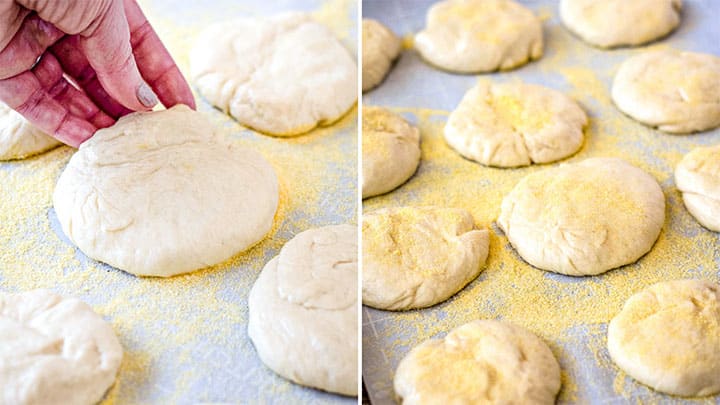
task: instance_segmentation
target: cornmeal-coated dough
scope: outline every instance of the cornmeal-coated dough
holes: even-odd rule
[[[402,405],[441,404],[554,404],[561,385],[559,365],[549,347],[539,338],[525,329],[506,322],[491,320],[478,320],[463,325],[449,332],[445,338],[427,340],[411,350],[398,366],[394,380],[394,389]]]
[[[663,282],[655,284],[629,298],[618,315],[610,323],[608,329],[608,350],[614,362],[630,376],[660,392],[683,396],[702,396],[720,393],[720,286],[705,280],[688,279]]]
[[[444,130],[445,139],[450,146],[463,156],[488,166],[507,167],[525,166],[534,163],[548,163],[570,156],[579,150],[583,143],[583,129],[588,121],[586,114],[572,99],[562,93],[542,86],[517,82],[498,84],[493,84],[483,81],[468,91],[458,106],[450,115]]]
[[[0,404],[25,405],[55,404],[80,405],[89,405],[98,403],[113,384],[122,360],[123,350],[111,326],[82,301],[74,298],[65,298],[47,290],[34,290],[15,294],[0,293]]]
[[[669,133],[688,133],[706,130],[720,126],[720,57],[708,54],[671,50],[665,50],[645,52],[630,58],[621,64],[612,84],[612,99],[619,109],[639,122]]]
[[[389,71],[393,62],[399,55],[402,48],[401,40],[388,28],[378,21],[371,19],[362,19],[362,91],[365,92],[375,87],[382,82]]]
[[[623,46],[634,46],[643,44],[667,35],[679,24],[682,5],[682,0],[560,0],[560,18],[568,29],[590,44],[604,48]]]
[[[362,197],[365,198],[385,193],[395,189],[409,179],[417,169],[421,156],[419,130],[410,124],[401,117],[381,107],[362,106]]]
[[[263,363],[278,374],[296,383],[350,396],[357,396],[358,376],[358,308],[357,285],[358,274],[357,225],[334,225],[304,231],[285,244],[277,257],[268,262],[250,291],[248,333]]]
[[[716,232],[720,231],[720,145],[704,147],[699,147],[686,154],[678,165],[675,171],[675,180],[677,187],[682,193],[684,203],[689,212],[705,227]]]
[[[449,71],[463,73],[476,73],[512,69],[542,56],[543,46],[542,25],[539,19],[530,10],[511,0],[444,0],[433,5],[427,12],[426,27],[415,36],[415,47],[424,59],[435,66]]]
[[[563,274],[579,276],[600,274],[608,270],[634,262],[650,250],[658,236],[663,225],[665,216],[665,204],[663,192],[655,179],[644,171],[619,158],[591,158],[577,163],[565,164],[531,174],[522,179],[503,200],[498,224],[523,259],[538,268]]]
[[[0,160],[5,160],[20,159],[40,153],[60,145],[59,141],[43,132],[32,125],[26,119],[3,103],[0,102]]]
[[[362,294],[363,304],[380,309],[399,310],[427,307],[446,300],[460,290],[480,273],[487,257],[489,246],[489,235],[487,230],[475,230],[474,221],[470,213],[462,209],[433,207],[403,207],[377,210],[363,215],[362,231],[363,251]]]
[[[203,116],[182,104],[169,110],[146,113],[135,113],[122,118],[112,127],[98,131],[92,138],[81,145],[59,178],[53,197],[55,211],[65,235],[89,257],[137,275],[166,277],[199,269],[221,262],[257,243],[271,228],[278,201],[278,183],[272,166],[258,153],[224,139]]]
[[[197,38],[190,54],[191,77],[202,95],[215,106],[234,117],[242,124],[272,135],[291,136],[309,131],[319,125],[331,124],[351,108],[357,99],[357,65],[350,54],[328,28],[312,20],[308,14],[289,13],[262,19],[242,19],[209,25]]]

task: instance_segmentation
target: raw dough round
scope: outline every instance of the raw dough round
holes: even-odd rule
[[[684,203],[689,212],[705,227],[716,232],[720,232],[720,145],[705,147],[700,147],[693,150],[684,157],[678,165],[675,171],[675,180],[678,188],[682,193]]]
[[[621,311],[610,323],[608,329],[608,348],[613,361],[630,376],[660,392],[683,396],[699,396],[712,395],[720,392],[720,286],[707,281],[687,279],[657,283],[629,298]]]
[[[52,137],[47,135],[32,125],[21,115],[0,101],[0,160],[7,160],[20,159],[34,155],[48,150],[61,144],[62,143]]]
[[[357,99],[357,66],[352,57],[328,28],[312,20],[308,14],[290,13],[263,19],[243,19],[210,25],[199,35],[190,53],[191,75],[200,92],[210,103],[236,118],[240,123],[269,134],[279,136],[291,136],[307,132],[318,126],[332,123],[350,109]]]
[[[449,332],[444,339],[429,339],[411,350],[398,366],[394,381],[394,389],[402,405],[427,404],[554,404],[561,385],[559,365],[549,347],[539,338],[525,329],[506,322],[491,320],[479,320],[462,325]]]
[[[488,254],[489,235],[487,230],[474,230],[474,221],[470,213],[462,209],[433,207],[404,207],[377,210],[363,215],[362,233],[363,247],[362,296],[364,305],[386,310],[402,310],[432,306],[449,298],[478,276],[482,269]]]
[[[377,107],[363,106],[362,119],[362,197],[365,198],[389,192],[401,185],[415,173],[420,160],[421,151],[419,146],[420,138],[419,130],[410,124],[401,117],[383,108]]]
[[[612,99],[620,110],[642,123],[670,133],[687,133],[705,130],[720,126],[720,57],[713,55],[673,50],[662,50],[642,53],[629,59],[622,63],[614,79],[612,87]]]
[[[542,23],[530,10],[511,0],[445,0],[435,4],[429,9],[426,20],[426,28],[415,36],[415,47],[423,58],[433,65],[449,71],[463,73],[477,73],[512,69],[542,56],[543,46]]]
[[[651,249],[663,226],[665,215],[665,204],[663,192],[657,182],[652,176],[621,159],[613,158],[591,158],[578,163],[566,164],[531,174],[522,179],[503,200],[498,224],[522,258],[532,265],[541,269],[574,276],[595,275],[620,266],[634,262]]]
[[[680,12],[683,0],[560,0],[560,16],[565,26],[572,32],[590,44],[604,48],[640,45],[662,37],[671,32],[680,23]]]
[[[278,201],[278,183],[273,168],[259,153],[225,141],[201,113],[194,112],[183,104],[166,111],[132,114],[122,118],[112,127],[98,131],[91,139],[85,142],[71,159],[58,181],[53,197],[55,210],[64,233],[89,257],[137,275],[165,277],[188,272],[216,264],[248,248],[262,239],[271,228]]]
[[[248,333],[263,363],[278,374],[296,383],[350,396],[357,396],[358,370],[358,313],[357,282],[358,276],[357,227],[353,225],[334,225],[304,231],[285,244],[279,255],[268,262],[250,291]]]
[[[123,350],[111,326],[92,310],[90,306],[75,298],[64,298],[48,290],[35,290],[16,294],[0,293],[0,404],[69,404],[88,405],[98,403],[113,384],[122,360]]]
[[[373,88],[383,81],[389,70],[394,60],[399,56],[401,49],[401,40],[388,28],[376,20],[368,19],[362,19],[362,91],[364,92]]]
[[[444,131],[446,142],[462,156],[488,166],[507,167],[525,166],[534,163],[547,163],[568,157],[579,150],[583,142],[583,129],[588,121],[586,114],[572,99],[557,91],[542,86],[517,82],[511,83],[495,84],[481,82],[466,93],[459,105],[450,115]]]

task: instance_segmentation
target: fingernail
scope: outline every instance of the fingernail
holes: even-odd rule
[[[137,97],[141,104],[149,108],[154,107],[159,102],[158,98],[151,88],[149,87],[147,83],[143,82],[137,89]]]

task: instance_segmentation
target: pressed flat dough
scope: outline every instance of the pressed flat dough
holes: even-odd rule
[[[663,282],[655,284],[629,298],[618,315],[610,323],[608,329],[608,348],[613,361],[630,376],[660,392],[683,396],[699,396],[712,395],[720,392],[720,286],[709,281],[688,279]]]
[[[395,392],[403,405],[426,404],[554,404],[561,385],[560,368],[552,352],[542,340],[525,329],[506,322],[491,320],[477,320],[463,325],[449,332],[445,338],[427,340],[411,350],[398,366],[394,381]]]
[[[567,28],[585,41],[593,45],[604,48],[623,46],[634,46],[643,44],[667,35],[679,24],[682,5],[682,0],[560,0],[560,17]]]
[[[235,118],[242,124],[272,135],[291,136],[309,131],[317,126],[332,123],[350,109],[357,99],[357,65],[350,54],[328,28],[312,20],[308,14],[290,13],[267,18],[237,20],[209,25],[197,38],[190,54],[191,77],[202,95],[212,104]]]
[[[486,82],[480,82],[466,93],[459,105],[450,115],[444,130],[445,139],[450,146],[463,156],[488,166],[505,167],[525,166],[534,163],[548,163],[568,157],[578,151],[583,143],[583,129],[588,121],[586,114],[571,98],[557,91],[542,86],[517,82],[497,84]]]
[[[395,189],[409,179],[415,172],[419,163],[421,154],[419,130],[410,124],[401,117],[381,107],[362,106],[362,196],[365,198],[385,193]]]
[[[402,47],[401,41],[391,30],[381,23],[372,19],[362,19],[362,91],[365,92],[375,87],[382,82],[389,71],[393,62],[399,55]]]
[[[48,404],[88,405],[98,403],[115,380],[122,358],[123,350],[112,328],[85,303],[75,298],[65,298],[47,290],[34,290],[15,294],[0,293],[0,403],[17,405]]]
[[[708,54],[670,50],[665,50],[645,52],[630,58],[621,64],[612,84],[612,99],[619,109],[639,122],[669,133],[688,133],[706,130],[720,126],[720,57]]]
[[[705,227],[716,232],[720,232],[720,145],[705,147],[698,147],[683,157],[675,171],[675,179],[677,187],[682,193],[684,203],[689,212]]]
[[[511,0],[445,0],[434,4],[427,13],[426,27],[415,36],[415,47],[423,58],[433,65],[449,71],[461,73],[476,73],[512,69],[542,56],[543,46],[542,25],[540,21],[530,10]]]
[[[55,211],[65,234],[89,257],[137,275],[166,277],[199,269],[221,262],[257,243],[270,230],[278,203],[278,183],[273,168],[261,155],[254,151],[229,142],[220,136],[202,114],[181,105],[165,111],[132,114],[122,118],[112,127],[98,131],[91,139],[82,144],[59,178],[53,197]]]
[[[279,255],[268,262],[250,291],[248,333],[263,363],[278,374],[296,383],[350,396],[357,396],[358,370],[358,308],[357,285],[358,274],[357,227],[353,225],[334,225],[304,231],[285,244]]]
[[[23,117],[3,103],[0,102],[0,160],[7,160],[20,159],[41,153],[61,144],[53,137],[47,135],[32,125]]]
[[[634,262],[651,249],[663,226],[665,215],[664,195],[656,180],[644,171],[619,158],[591,158],[577,163],[565,164],[528,175],[503,199],[498,224],[522,258],[532,265],[541,269],[576,276],[600,274],[608,270]]]
[[[470,213],[462,209],[433,207],[403,207],[383,209],[363,215],[362,229],[363,253],[362,292],[363,304],[380,309],[399,310],[427,307],[444,301],[456,293],[480,273],[487,257],[489,246],[489,235],[487,230],[475,230],[474,221]]]

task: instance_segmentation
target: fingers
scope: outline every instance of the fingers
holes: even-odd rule
[[[136,61],[143,76],[155,91],[164,105],[170,107],[179,104],[184,104],[194,109],[196,108],[194,97],[188,84],[169,53],[137,4],[135,0],[124,0],[125,12],[131,35],[131,42]]]
[[[31,14],[23,23],[15,35],[5,48],[0,53],[0,79],[5,79],[14,76],[31,69],[38,59],[46,50],[51,45],[64,36],[63,32],[59,30],[53,25],[41,19],[35,14]]]
[[[130,44],[130,34],[122,3],[118,1],[114,1],[106,12],[101,16],[101,20],[94,24],[92,29],[82,33],[80,37],[80,45],[89,63],[97,74],[97,78],[109,95],[125,107],[135,111],[146,111],[151,109],[158,101],[157,97],[142,77],[138,69]]]
[[[50,52],[55,56],[65,72],[72,77],[87,94],[93,102],[111,117],[116,119],[129,113],[133,111],[125,107],[112,98],[102,86],[95,71],[91,66],[84,54],[80,50],[79,42],[80,38],[77,36],[66,36],[50,48]]]

